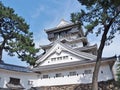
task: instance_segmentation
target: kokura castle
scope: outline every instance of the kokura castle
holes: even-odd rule
[[[76,24],[70,23],[64,20],[60,20],[62,21],[55,27],[50,29],[45,30],[48,36],[48,40],[51,42],[47,45],[41,45],[41,48],[45,51],[38,57],[40,58],[36,61],[36,65],[32,68],[25,67],[14,65],[3,63],[0,64],[0,90],[88,90],[86,86],[84,85],[90,85],[88,84],[92,83],[92,78],[97,56],[97,44],[91,45],[86,37],[84,37],[84,32],[80,29],[77,27],[80,25]],[[113,66],[116,60],[116,57],[106,57],[108,58],[103,57],[101,61],[101,66],[99,71],[98,82],[102,82],[106,83],[108,81],[114,80]],[[102,88],[101,84],[98,86]]]

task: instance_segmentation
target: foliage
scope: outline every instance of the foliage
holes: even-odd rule
[[[29,26],[22,17],[21,17],[14,13],[15,12],[12,8],[8,7],[5,7],[0,1],[0,62],[2,59],[3,50],[9,53],[8,54],[8,55],[13,56],[18,55],[18,59],[19,58],[23,61],[25,61],[30,64],[33,65],[35,64],[35,61],[37,57],[36,53],[40,50],[39,49],[35,49],[35,44],[33,42],[33,33],[31,32],[29,32]]]
[[[80,26],[84,28],[86,30],[85,35],[86,37],[90,31],[92,34],[93,32],[97,35],[95,36],[102,35],[99,48],[98,49],[97,58],[95,68],[93,75],[93,86],[92,90],[96,90],[98,89],[97,84],[94,83],[97,83],[98,75],[100,64],[101,62],[100,61],[102,57],[102,54],[105,44],[108,45],[110,44],[115,36],[115,33],[120,32],[120,0],[114,1],[116,0],[78,0],[81,4],[82,5],[85,7],[83,11],[81,8],[81,11],[77,13],[72,13],[71,16],[72,20],[71,21],[75,23],[80,23]]]
[[[93,32],[93,30],[95,31],[97,36],[99,35],[110,22],[113,19],[112,23],[110,27],[109,37],[108,35],[107,40],[111,40],[113,39],[116,32],[117,31],[119,30],[120,32],[120,21],[119,23],[120,19],[120,15],[118,15],[118,13],[120,10],[120,1],[118,0],[119,1],[109,0],[77,0],[84,6],[85,6],[84,10],[81,9],[81,12],[76,13],[72,13],[71,16],[72,20],[71,21],[75,23],[78,22],[86,29],[86,32]],[[97,29],[99,30],[95,30],[95,27],[99,28]]]

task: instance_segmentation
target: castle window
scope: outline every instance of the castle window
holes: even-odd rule
[[[57,60],[60,60],[60,57],[57,57]]]
[[[62,57],[60,57],[60,60],[62,60]]]
[[[62,60],[62,57],[57,57],[57,60]]]
[[[46,78],[48,78],[48,75],[43,75],[44,80]]]
[[[0,78],[0,83],[1,81],[1,76]]]
[[[74,72],[69,72],[70,77],[71,76],[73,76],[77,75],[76,71],[72,71]]]
[[[20,79],[16,78],[9,77],[11,78],[10,79],[9,84],[20,85]]]
[[[51,61],[56,61],[56,58],[51,58]]]
[[[68,56],[63,56],[63,59],[68,59]]]
[[[92,74],[92,70],[86,70],[85,69],[84,74]]]
[[[66,36],[66,32],[61,32],[60,35],[61,37],[65,37]]]
[[[72,44],[71,47],[76,47],[76,44]]]
[[[30,81],[29,79],[28,84],[29,85],[33,85],[33,81]]]
[[[103,71],[100,72],[103,73]]]
[[[49,33],[51,34],[48,34],[48,38],[54,38],[54,34],[53,33]]]
[[[10,81],[6,84],[7,88],[14,88],[12,90],[14,89],[15,90],[23,89],[24,88],[20,83],[20,79],[18,78],[14,78],[10,77]]]
[[[59,60],[57,61],[62,60],[67,60],[68,58],[68,56],[62,56],[64,57],[59,57],[51,58],[51,61],[56,61]]]
[[[57,73],[56,76],[57,77],[62,77],[62,74],[61,73]]]

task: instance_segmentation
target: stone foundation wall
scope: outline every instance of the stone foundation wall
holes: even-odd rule
[[[30,89],[33,90],[91,90],[91,86],[93,85],[90,84],[82,84],[78,85],[69,85],[55,86],[51,86],[41,87],[37,87]],[[119,85],[120,87],[120,84],[118,85],[117,82],[113,81],[115,80],[110,80],[108,81],[103,81],[98,83],[99,89],[100,90],[120,90],[120,88],[118,87]]]
[[[99,90],[120,90],[119,86],[120,86],[119,84],[118,86],[118,83],[113,80],[108,80],[110,81],[103,81],[98,83]],[[77,87],[72,90],[91,90],[92,85],[90,84],[82,84],[77,86],[75,86]]]

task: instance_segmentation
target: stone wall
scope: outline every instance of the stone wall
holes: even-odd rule
[[[69,85],[55,86],[51,86],[41,87],[37,87],[30,89],[33,90],[91,90],[91,86],[93,85],[90,84],[82,84],[78,85]],[[118,83],[113,80],[108,80],[110,81],[105,81],[99,82],[98,87],[99,85],[99,90],[120,90],[120,88],[118,86],[120,86],[120,85],[118,85]]]
[[[98,83],[99,90],[120,90],[120,88],[117,86],[119,86],[118,83],[113,80],[108,80],[110,81],[102,81]],[[73,90],[91,90],[92,85],[90,84],[83,84],[76,86],[77,87]]]

